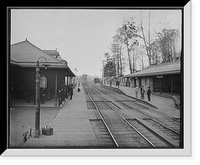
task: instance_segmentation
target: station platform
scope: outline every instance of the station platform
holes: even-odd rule
[[[178,118],[179,116],[180,118],[180,109],[176,109],[174,103],[174,102],[171,98],[165,97],[164,97],[157,95],[151,94],[151,101],[148,101],[147,95],[145,91],[145,97],[144,95],[145,99],[142,101],[145,101],[153,105],[159,109],[160,110],[170,115],[172,115]],[[127,95],[132,97],[136,98],[135,89],[136,88],[131,87],[119,86],[119,89]],[[142,98],[141,97],[139,90],[138,93],[138,99]],[[114,86],[112,87],[116,87],[116,88],[118,87]]]
[[[90,123],[89,116],[86,103],[85,96],[83,88],[82,87],[80,92],[77,92],[77,86],[76,86],[73,93],[74,93],[72,100],[68,99],[66,99],[66,101],[62,108],[61,107],[60,111],[55,118],[48,125],[53,128],[53,135],[47,136],[48,135],[43,135],[41,134],[40,138],[32,138],[27,141],[24,145],[23,147],[37,147],[52,148],[56,147],[57,148],[62,147],[60,148],[81,147],[90,147],[99,146],[99,143],[96,136]]]
[[[81,87],[81,91],[77,93],[77,87],[75,87],[74,91],[73,100],[66,99],[66,101],[55,118],[46,125],[48,125],[53,128],[53,135],[48,136],[41,134],[40,138],[32,138],[27,141],[23,146],[29,148],[35,148],[39,147],[48,148],[87,148],[98,147],[102,146],[101,141],[96,136],[89,119],[95,118],[99,118],[90,112],[92,111],[87,109],[86,100],[84,92],[83,87]],[[157,107],[158,107],[158,110],[178,118],[180,115],[180,109],[176,109],[174,106],[174,103],[172,99],[157,96],[152,94],[151,97],[151,102],[147,101],[147,97],[145,94],[145,100],[144,100]],[[135,88],[129,87],[124,87],[120,86],[119,89],[129,96],[135,98]],[[140,99],[140,95],[138,91],[139,97]],[[40,126],[43,127],[45,126]]]

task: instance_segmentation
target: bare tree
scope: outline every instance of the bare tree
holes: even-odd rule
[[[148,34],[148,38],[145,36],[143,23],[142,18],[142,12],[141,15],[141,25],[140,29],[142,33],[142,38],[144,42],[145,48],[149,63],[149,66],[153,65],[152,64],[152,55],[151,44],[151,40],[150,35],[151,37],[150,30],[150,20],[151,16],[150,15],[150,11],[149,14],[149,23]]]
[[[133,45],[139,44],[136,38],[141,36],[138,34],[138,30],[139,30],[137,26],[136,27],[134,20],[133,22],[133,18],[128,19],[130,20],[125,20],[122,26],[122,27],[117,30],[117,34],[114,36],[114,40],[120,41],[120,42],[126,46],[128,57],[128,61],[130,73],[133,73],[135,71],[134,62],[134,58],[131,58],[131,52],[133,49]]]
[[[156,65],[160,62],[159,59],[160,48],[159,47],[159,42],[157,38],[156,40],[155,40],[151,43],[152,57],[152,65],[155,65],[156,63]]]
[[[143,70],[145,68],[144,61],[145,49],[143,45],[139,45],[141,46],[136,48],[136,53],[135,60],[138,61],[139,60],[141,64],[140,67],[139,71],[140,70]]]
[[[162,58],[163,62],[167,62],[174,61],[174,60],[176,57],[176,46],[175,41],[179,36],[179,30],[177,29],[165,29],[165,28],[160,32],[156,32],[156,33],[158,37],[158,44],[161,50],[162,54]]]

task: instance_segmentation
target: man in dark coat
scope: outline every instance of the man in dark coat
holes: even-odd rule
[[[145,91],[142,85],[140,89],[141,95],[141,99],[144,100],[144,95]]]
[[[119,79],[116,83],[117,87],[119,88],[120,83]]]
[[[150,97],[151,91],[149,86],[147,92],[148,101],[150,101]]]

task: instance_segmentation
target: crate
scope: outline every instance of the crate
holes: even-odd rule
[[[44,127],[46,128],[42,128],[42,133],[43,135],[47,135],[48,136],[53,135],[53,128],[49,127]]]

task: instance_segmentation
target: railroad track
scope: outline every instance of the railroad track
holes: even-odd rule
[[[179,136],[180,134],[180,122],[175,120],[174,119],[167,116],[161,115],[163,114],[158,113],[151,109],[148,109],[148,111],[145,109],[139,108],[141,107],[134,104],[136,103],[132,104],[134,103],[121,102],[120,100],[120,105],[121,103],[124,107],[134,110],[132,111],[137,111],[138,114],[142,114],[146,116],[143,118],[147,118],[151,119],[152,122],[151,123],[156,123],[165,128],[169,130],[171,130],[171,132],[173,132]],[[149,121],[150,122],[150,119]]]
[[[129,147],[136,148],[171,148],[178,147],[179,145],[178,140],[175,138],[171,138],[171,137],[176,135],[167,136],[161,132],[161,125],[157,126],[157,128],[148,122],[146,121],[152,119],[148,117],[145,121],[138,117],[136,117],[132,119],[126,119],[123,114],[119,111],[119,107],[115,106],[114,102],[105,100],[102,96],[102,93],[98,90],[90,86],[83,85],[90,101],[93,106],[97,111],[111,138],[116,147],[120,147],[125,148]],[[168,131],[170,130],[166,127],[162,126],[162,128]]]
[[[155,118],[156,115],[157,121],[158,122],[162,125],[166,127],[172,131],[177,133],[177,135],[178,137],[180,133],[180,120],[179,118],[175,118],[166,114],[165,114],[154,108],[153,108],[150,106],[132,99],[127,100],[127,97],[123,95],[120,96],[121,99],[118,98],[120,97],[115,96],[113,92],[110,92],[113,94],[109,94],[109,97],[113,98],[115,100],[115,104],[117,102],[125,108],[132,109],[133,111],[137,111],[137,113],[141,113],[147,116],[145,117],[148,118]],[[95,87],[98,91],[104,94],[108,94],[106,91],[100,88]]]

